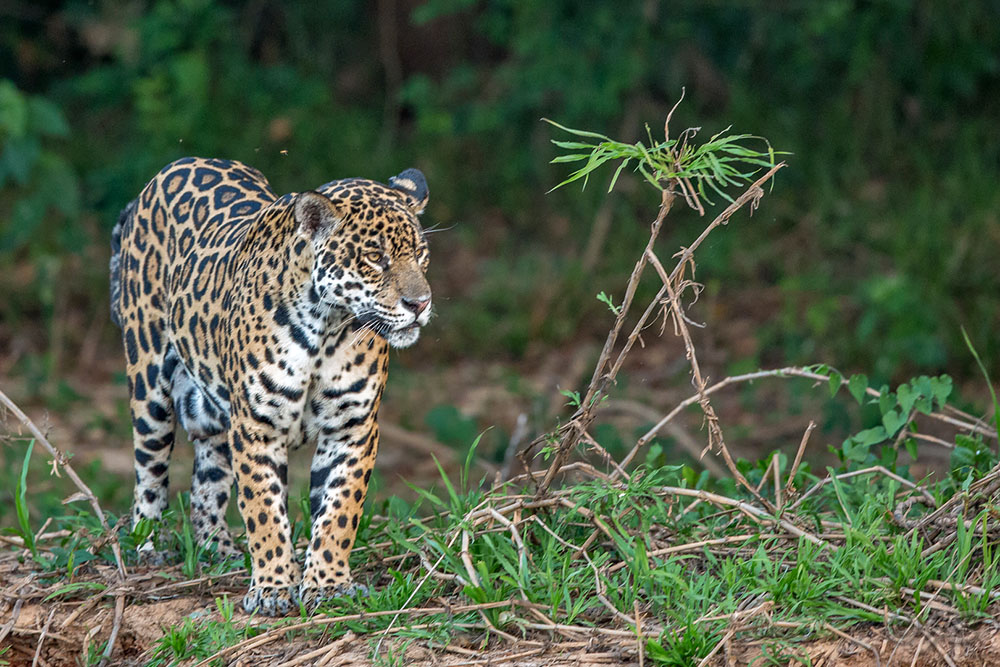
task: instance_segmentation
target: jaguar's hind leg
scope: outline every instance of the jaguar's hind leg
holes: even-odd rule
[[[191,519],[198,542],[202,545],[214,545],[216,553],[223,558],[242,558],[242,553],[236,546],[227,526],[225,516],[234,480],[231,457],[226,432],[193,440],[195,456],[191,495]]]
[[[153,350],[145,350],[139,355],[134,330],[126,326],[125,340],[128,357],[128,378],[133,429],[135,484],[132,512],[133,526],[141,519],[159,520],[168,504],[168,466],[174,443],[176,422],[170,390],[170,369],[156,357]],[[141,558],[156,563],[163,558],[154,552],[152,544],[148,542],[139,549]]]

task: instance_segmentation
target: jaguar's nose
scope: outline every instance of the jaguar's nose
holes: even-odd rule
[[[404,307],[418,317],[430,304],[431,300],[430,296],[413,299],[406,297],[402,297],[401,301]]]

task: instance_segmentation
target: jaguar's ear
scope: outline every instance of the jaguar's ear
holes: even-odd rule
[[[424,210],[429,200],[429,191],[425,176],[419,169],[410,168],[389,179],[389,185],[403,194],[409,206],[415,215],[420,215]]]
[[[342,219],[332,202],[326,196],[314,191],[306,191],[296,196],[294,203],[294,216],[302,233],[311,238],[320,233],[328,233],[334,230],[340,223]]]

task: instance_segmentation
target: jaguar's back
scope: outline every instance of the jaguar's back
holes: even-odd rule
[[[259,171],[240,162],[220,159],[183,158],[166,166],[148,183],[139,196],[124,209],[112,233],[111,280],[111,307],[113,320],[121,327],[122,313],[145,301],[144,307],[165,307],[163,291],[170,267],[193,250],[195,246],[232,245],[240,241],[256,213],[276,199],[266,179]],[[141,294],[122,290],[127,271],[137,271],[142,280],[132,287],[142,287]]]

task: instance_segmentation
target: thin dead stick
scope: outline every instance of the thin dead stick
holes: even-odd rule
[[[744,542],[756,537],[761,537],[760,533],[750,533],[728,537],[704,540],[696,542],[668,547],[660,549],[652,550],[647,553],[647,558],[660,557],[680,553],[695,551],[699,551],[706,547],[717,546]],[[622,561],[608,568],[606,572],[610,574],[629,566],[629,563]]]
[[[725,468],[712,457],[703,456],[704,449],[681,425],[669,423],[664,426],[668,433],[684,451],[714,476],[720,479],[726,472]],[[618,413],[632,415],[639,419],[649,423],[655,423],[659,420],[661,415],[654,409],[642,403],[623,399],[610,399],[602,403],[601,410],[601,415]]]
[[[875,614],[881,614],[885,620],[887,626],[890,619],[896,621],[907,623],[913,623],[914,619],[897,613],[879,609],[854,599],[843,596],[834,596],[835,599],[844,603]]]
[[[569,424],[564,436],[558,446],[552,462],[538,488],[537,496],[543,496],[555,476],[557,470],[561,467],[569,453],[577,443],[582,432],[587,429],[592,421],[595,400],[614,377],[604,372],[625,321],[646,263],[645,253],[635,264],[627,286],[622,304],[619,308],[615,323],[607,337],[589,386],[578,413]],[[660,209],[651,227],[650,237],[647,243],[647,249],[651,249],[663,223],[673,204],[674,196],[664,189],[661,195]],[[528,448],[529,450],[541,441],[536,439]]]
[[[470,532],[463,529],[462,534],[461,559],[466,569],[470,584],[475,587],[480,587],[480,581],[477,573],[471,559],[471,555],[469,550],[470,544]]]
[[[789,507],[789,511],[794,511],[800,504],[834,479],[841,480],[864,475],[878,473],[890,478],[904,486],[920,493],[926,501],[933,506],[936,502],[926,489],[890,471],[882,466],[873,466],[861,470],[853,471],[832,476],[828,476],[815,484],[799,498]]]
[[[437,566],[441,563],[445,556],[443,552],[433,567],[427,568],[427,572],[414,589],[402,606],[402,610],[406,608],[414,598],[422,587],[435,571]],[[393,628],[403,613],[399,611],[391,620],[389,624],[381,634],[372,654],[372,659],[376,658],[386,636]],[[450,548],[458,538],[458,534],[456,531],[450,538],[447,544],[447,548]],[[421,551],[421,559],[423,555]]]
[[[777,454],[772,457],[773,465],[773,481],[775,497],[775,505],[777,513],[780,514],[783,506],[782,491],[780,480],[780,458]]]
[[[956,667],[956,663],[954,661],[942,648],[933,636],[923,627],[918,627],[923,636],[927,638],[932,647],[936,650],[949,667]]]
[[[945,447],[947,449],[954,449],[955,447],[954,443],[950,443],[944,440],[931,435],[917,432],[908,432],[904,429],[901,433],[906,433],[906,437],[911,437],[915,439],[927,442]]]
[[[774,607],[774,601],[767,599],[756,606],[745,609],[739,609],[729,614],[719,615],[704,615],[693,621],[697,623],[723,621],[727,621],[731,624],[745,625],[747,621],[760,616],[770,619],[771,615],[771,611]]]
[[[698,498],[709,503],[736,508],[755,518],[768,523],[777,524],[791,534],[804,539],[824,549],[837,550],[833,545],[801,529],[785,519],[778,518],[759,508],[748,503],[697,489],[674,487],[655,487],[654,492],[664,495],[674,495]]]
[[[755,488],[756,492],[760,492],[768,480],[768,476],[774,468],[775,461],[775,457],[772,457],[769,461],[762,474],[761,475],[761,479]]]
[[[910,667],[915,667],[919,656],[923,647],[926,637],[923,635],[921,635],[917,646],[910,664]]]
[[[0,629],[0,643],[4,640],[14,627],[20,615],[24,600],[19,597],[15,602],[10,621]]]
[[[44,625],[37,643],[31,667],[36,667],[40,660],[41,650],[56,610],[54,606],[50,612]]]
[[[940,611],[953,616],[957,616],[961,613],[953,606],[935,599],[942,591],[939,589],[933,593],[926,591],[919,591],[913,588],[903,586],[898,589],[903,594],[922,600],[922,606]]]
[[[971,594],[982,596],[988,596],[992,599],[1000,599],[1000,591],[989,590],[981,587],[970,584],[960,584],[934,579],[930,579],[925,582],[925,586],[932,586],[941,590]],[[894,585],[893,581],[887,578],[875,578],[873,581],[890,585]],[[918,586],[919,582],[911,579],[908,583],[912,587]],[[925,591],[921,591],[921,596],[926,597],[937,594],[930,594]]]
[[[124,602],[125,600],[124,593],[119,593],[115,598],[115,608],[112,629],[103,654],[99,667],[103,667],[109,663],[115,647],[120,629],[124,611]]]
[[[644,646],[640,612],[638,598],[635,598],[633,607],[636,631],[636,641],[639,660],[639,667],[644,667]]]
[[[319,659],[338,654],[343,651],[346,645],[356,640],[357,636],[349,630],[346,634],[329,644],[301,655],[291,660],[280,663],[277,667],[294,667],[305,664],[314,664]]]
[[[41,534],[34,537],[37,546],[40,542],[55,539],[60,539],[68,536],[72,534],[70,530],[60,530]],[[0,541],[21,548],[25,547],[25,543],[22,537],[16,536],[12,536],[0,535]]]
[[[971,432],[976,432],[990,438],[998,439],[997,431],[988,427],[982,426],[981,420],[976,419],[975,422],[966,422],[944,414],[940,412],[934,412],[927,416]],[[875,392],[877,396],[879,392]]]
[[[786,166],[785,162],[780,162],[771,168],[751,185],[706,227],[690,246],[686,248],[678,255],[679,259],[671,275],[671,280],[676,280],[685,266],[693,257],[694,252],[714,229],[719,226],[728,224],[729,219],[747,203],[751,204],[751,213],[755,210],[764,194],[763,185],[773,177],[775,173]]]
[[[528,622],[517,622],[522,627],[530,629],[553,631],[565,631],[571,633],[590,635],[592,636],[601,635],[632,640],[636,637],[633,631],[606,628],[559,624],[554,623],[550,625]],[[470,624],[455,624],[459,627],[472,625]]]
[[[96,497],[88,485],[84,483],[69,463],[69,459],[53,446],[42,432],[27,416],[4,392],[0,390],[0,402],[17,417],[20,422],[26,426],[36,441],[40,443],[54,458],[53,464],[62,468],[80,492],[70,497],[81,496],[88,501],[101,523],[106,533],[112,536],[110,542],[118,570],[119,576],[122,580],[128,575],[122,558],[120,546],[116,535],[111,535],[111,529]]]
[[[589,446],[599,454],[604,462],[614,468],[616,473],[629,481],[630,477],[624,470],[620,468],[615,460],[605,448],[601,445],[585,430],[581,435],[581,439]]]
[[[70,628],[73,624],[82,614],[86,613],[95,607],[98,603],[102,601],[105,596],[105,592],[103,591],[92,596],[78,605],[76,609],[60,623],[60,629]]]
[[[733,630],[728,630],[723,637],[703,659],[698,663],[698,667],[706,667],[711,661],[714,656],[718,653],[720,649],[730,641],[735,634]]]
[[[785,495],[790,499],[795,490],[793,484],[795,475],[800,465],[810,436],[816,427],[815,421],[810,421],[802,437],[792,465],[790,469],[785,488]]]
[[[725,443],[718,417],[705,392],[706,382],[700,373],[700,367],[690,333],[685,322],[686,318],[680,300],[680,294],[684,287],[683,283],[675,287],[673,277],[668,277],[662,265],[651,249],[647,249],[646,254],[651,264],[655,268],[668,292],[675,331],[683,340],[692,375],[692,381],[698,392],[698,402],[704,415],[708,430],[709,447],[713,452],[720,453],[726,466],[733,478],[773,513],[776,508],[754,488],[738,469]]]

